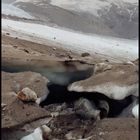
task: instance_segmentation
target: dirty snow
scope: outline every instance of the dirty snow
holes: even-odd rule
[[[45,125],[43,125],[39,127],[34,130],[34,132],[28,135],[23,137],[21,140],[43,140],[44,138],[43,139],[43,134],[47,134],[46,135],[50,133],[51,131],[51,129]]]
[[[71,84],[68,88],[69,91],[75,91],[80,92],[84,91],[89,92],[97,92],[101,93],[110,98],[116,100],[121,100],[129,96],[130,95],[139,96],[138,93],[138,84],[136,84],[128,86],[127,85],[125,86],[120,86],[110,82],[111,83],[107,83],[95,86],[87,87],[87,89],[86,89],[82,86],[75,85],[76,83]]]
[[[33,19],[33,17],[23,10],[18,8],[11,4],[8,4],[2,3],[2,14],[8,15],[15,16],[22,18]]]
[[[24,136],[21,140],[43,140],[42,136],[42,132],[40,128],[36,128],[33,133],[29,134],[31,135]]]
[[[139,118],[139,105],[136,105],[132,110],[132,114],[133,114],[135,118]]]
[[[64,49],[68,49],[77,53],[88,52],[92,55],[94,55],[98,54],[107,59],[111,58],[122,61],[129,61],[134,60],[138,58],[138,41],[136,40],[131,40],[116,38],[103,36],[95,35],[88,35],[65,30],[58,28],[51,27],[44,25],[36,24],[10,20],[6,19],[2,19],[2,27],[3,31],[8,31],[12,30],[22,34],[26,34],[26,36],[29,36],[40,38],[52,43],[52,44],[56,46],[63,47]]]

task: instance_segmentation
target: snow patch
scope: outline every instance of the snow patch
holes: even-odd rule
[[[21,140],[43,140],[42,136],[42,132],[40,128],[36,128],[33,133],[32,133],[29,135],[22,138]]]
[[[132,113],[134,117],[138,119],[139,117],[139,105],[137,105],[132,109]]]
[[[18,8],[11,4],[6,4],[2,3],[2,14],[14,16],[20,17],[21,18],[34,19],[33,17],[23,10]]]

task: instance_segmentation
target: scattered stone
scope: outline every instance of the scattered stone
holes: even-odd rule
[[[29,53],[29,51],[25,49],[23,49],[24,52]]]
[[[135,139],[133,140],[138,140],[138,119],[132,118],[106,118],[99,121],[94,122],[93,120],[82,120],[74,115],[62,115],[64,116],[59,116],[55,118],[52,119],[47,125],[51,128],[52,132],[49,136],[49,140],[55,140],[53,139],[64,140],[102,140],[100,139],[109,140],[121,140],[119,139],[126,140],[130,140]],[[117,136],[121,136],[120,138]]]
[[[53,118],[57,117],[59,114],[59,112],[52,112],[51,115]]]
[[[17,96],[20,100],[25,101],[36,101],[37,99],[37,95],[34,91],[27,87],[25,88],[24,88],[19,92],[18,92]]]
[[[30,114],[31,113],[26,113],[26,116],[29,116]]]
[[[19,47],[15,45],[13,46],[15,49]]]
[[[109,62],[108,58],[107,60],[106,58],[105,62]]]
[[[2,108],[6,107],[6,104],[2,103],[1,102],[1,106]]]
[[[107,117],[109,112],[109,105],[107,101],[103,100],[99,100],[98,108],[100,111],[100,117],[103,118]]]
[[[6,110],[5,106],[3,109],[2,107],[2,111],[5,111]]]
[[[76,113],[75,112],[73,108],[67,104],[65,103],[60,103],[62,104],[58,103],[54,104],[56,103],[52,104],[44,106],[44,107],[46,110],[46,111],[50,112],[52,118],[54,118],[61,115],[68,115]]]
[[[99,132],[100,137],[102,135],[104,135],[104,132]]]
[[[84,57],[90,56],[90,54],[86,52],[84,53],[82,53],[81,56]]]
[[[14,91],[16,96],[17,96],[17,93],[20,92],[23,88],[27,87],[34,91],[37,95],[38,99],[38,104],[39,104],[44,100],[45,100],[48,94],[49,94],[49,90],[47,88],[47,86],[46,86],[49,81],[47,78],[38,73],[32,72],[24,72],[12,73],[2,72],[2,80],[3,90],[4,94],[9,92]],[[4,104],[5,103],[3,99]]]
[[[89,100],[84,98],[81,98],[75,102],[74,105],[74,109],[77,115],[78,115],[85,119],[89,119],[100,120],[100,111],[98,110],[97,109],[94,104],[95,103],[90,102]]]
[[[66,55],[65,54],[61,54],[58,56],[62,57],[66,57]]]
[[[10,35],[10,33],[6,33],[6,35]]]
[[[56,50],[56,48],[53,48],[53,50]]]
[[[68,54],[69,59],[73,59],[73,57],[72,56]]]

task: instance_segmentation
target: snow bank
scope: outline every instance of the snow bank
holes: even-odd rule
[[[18,8],[11,4],[6,4],[2,3],[2,14],[8,15],[15,16],[22,18],[33,19],[33,17],[23,10]]]
[[[86,88],[83,86],[78,85],[78,82],[76,82],[74,83],[70,85],[69,85],[68,89],[69,91],[84,92],[82,91],[87,92],[96,92],[101,93],[108,97],[109,98],[116,100],[121,100],[129,96],[130,95],[139,96],[137,91],[138,89],[138,84],[128,85],[130,86],[124,85],[120,86],[116,84],[110,82],[108,83],[101,84],[96,86],[92,85],[93,86],[87,86],[87,88]]]
[[[95,35],[87,35],[85,34],[68,31],[57,28],[51,27],[44,25],[29,23],[22,22],[18,21],[14,21],[6,19],[2,19],[2,29],[7,31],[12,29],[15,33],[15,31],[22,34],[26,34],[26,36],[30,36],[39,38],[47,40],[53,44],[54,45],[63,47],[64,49],[68,49],[77,53],[88,52],[92,55],[94,55],[98,54],[107,59],[113,58],[114,59],[122,61],[129,61],[134,60],[138,58],[138,41],[136,40],[131,40],[116,38],[103,36]]]

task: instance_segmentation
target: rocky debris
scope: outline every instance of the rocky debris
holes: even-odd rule
[[[75,102],[74,105],[74,109],[77,115],[78,115],[82,118],[87,119],[100,120],[100,110],[97,110],[97,109],[93,102],[92,103],[88,100],[84,98],[81,98]]]
[[[98,140],[102,139],[107,140],[129,140],[133,139],[138,140],[138,120],[131,118],[116,119],[108,118],[110,119],[105,119],[95,122],[92,121],[94,120],[81,120],[77,117],[74,115],[63,115],[52,119],[47,125],[48,126],[49,126],[52,131],[48,138],[50,140],[55,139],[60,140],[64,139],[69,140],[93,140]]]
[[[55,46],[54,48],[53,46],[53,50],[56,50]]]
[[[63,139],[68,140],[92,140],[96,139],[98,140],[103,139],[108,140],[116,140],[120,139],[125,140],[130,140],[133,138],[134,140],[138,140],[138,120],[131,118],[119,118],[117,119],[113,118],[109,118],[98,121],[93,121],[92,119],[84,120],[80,118],[76,115],[74,109],[70,114],[69,109],[73,107],[72,106],[65,103],[61,103],[63,104],[53,104],[45,106],[46,112],[47,110],[49,114],[52,112],[59,112],[59,115],[55,117],[51,117],[53,116],[43,118],[24,125],[23,127],[20,127],[20,129],[16,129],[16,132],[11,133],[7,130],[4,131],[3,135],[10,135],[14,138],[9,137],[10,140],[16,140],[21,139],[21,136],[26,140],[33,138],[33,140],[38,140],[38,139],[45,140],[45,138],[43,139],[42,136],[44,134],[40,133],[42,132],[44,133],[45,132],[41,129],[42,125],[46,125],[47,127],[47,134],[46,139],[50,140],[54,139],[61,140]],[[16,138],[11,134],[16,134],[17,138]],[[2,139],[5,140],[7,139]]]
[[[6,33],[6,35],[10,35],[10,33]]]
[[[20,91],[17,93],[17,96],[20,100],[25,101],[33,101],[33,102],[37,100],[37,95],[34,91],[27,87],[24,88]]]
[[[6,104],[2,103],[1,105],[2,111],[2,116],[3,116],[6,109]]]
[[[73,107],[74,106],[66,103],[53,103],[55,104],[51,104],[43,107],[49,112],[51,112],[49,113],[53,116],[51,117],[56,117],[62,115],[70,115],[75,113],[75,111]]]
[[[103,94],[108,97],[112,99],[119,100],[123,99],[128,96],[131,95],[138,96],[138,75],[137,66],[134,66],[130,64],[111,64],[111,66],[110,68],[110,64],[106,64],[107,66],[109,65],[109,69],[104,70],[105,67],[104,66],[101,70],[100,68],[100,73],[96,73],[97,69],[95,72],[90,78],[72,83],[68,88],[69,91],[84,92],[89,92],[92,94],[94,94],[96,92]],[[96,70],[96,65],[95,68]]]
[[[27,58],[38,56],[39,57],[40,56],[41,57],[44,55],[32,49],[28,48],[24,48],[20,47],[17,45],[7,44],[9,45],[1,44],[5,47],[2,48],[2,55],[4,56],[13,57],[15,54],[16,58],[18,55],[19,57],[24,59],[24,57],[28,57]]]
[[[3,72],[2,70],[2,92],[6,92],[5,93],[13,91],[16,93],[20,92],[20,91],[26,87],[27,87],[33,91],[37,94],[37,98],[42,98],[43,100],[43,98],[47,97],[47,96],[49,92],[46,85],[47,85],[49,81],[45,76],[44,78],[41,74],[33,72],[23,72],[15,73],[11,73]],[[3,96],[2,99],[4,98]],[[41,102],[41,99],[40,100]]]
[[[29,41],[17,38],[18,39],[12,38],[14,37],[6,36],[2,35],[2,46],[3,46],[2,50],[6,51],[4,52],[2,52],[2,56],[7,56],[11,57],[9,56],[15,57],[13,56],[19,57],[24,56],[25,58],[25,56],[29,58],[30,57],[32,57],[33,58],[34,56],[37,57],[42,60],[43,58],[43,60],[47,58],[48,60],[48,57],[52,59],[52,60],[55,59],[60,60],[60,55],[63,54],[66,56],[62,58],[65,60],[68,60],[69,58],[69,53],[73,57],[77,59],[79,59],[77,58],[84,59],[81,56],[75,53],[68,50],[65,50],[61,48],[54,46],[43,45],[41,44]],[[24,49],[30,52],[29,54],[28,54],[23,51]],[[36,55],[31,52],[35,52],[36,53],[41,55]],[[18,46],[18,48],[14,48],[14,46]],[[96,59],[95,58],[93,59],[92,57],[92,61]],[[12,47],[7,47],[7,46],[11,46]],[[5,50],[4,48],[5,46]],[[15,54],[16,52],[16,56]],[[51,56],[52,54],[52,58]]]
[[[1,102],[1,107],[4,108],[6,107],[6,104],[2,103]]]
[[[90,56],[90,54],[86,52],[84,53],[82,53],[81,56],[84,57]]]
[[[24,50],[27,54],[28,53],[30,52],[26,49],[23,49],[23,52]]]
[[[100,118],[103,119],[101,118],[106,118],[107,117],[110,110],[109,111],[110,108],[108,102],[104,100],[100,100],[99,99],[98,108],[100,111]]]
[[[74,108],[73,106],[75,113],[79,116],[81,117],[79,118],[86,119],[93,119],[91,120],[96,121],[107,117],[109,113],[110,110],[108,109],[110,108],[108,102],[104,100],[99,100],[98,103],[95,104],[93,100],[91,100],[84,98],[81,97],[81,98],[74,102]]]
[[[15,45],[13,47],[16,49],[19,47]]]
[[[17,127],[33,121],[37,119],[44,118],[50,115],[46,110],[40,107],[35,103],[31,102],[27,103],[25,103],[17,98],[17,92],[14,92],[14,88],[15,89],[17,89],[15,91],[18,91],[17,87],[19,88],[19,90],[25,87],[28,87],[37,93],[37,97],[40,98],[47,96],[48,92],[46,86],[48,80],[39,74],[38,73],[28,72],[14,73],[10,73],[2,72],[2,103],[6,104],[6,108],[7,109],[3,110],[2,123],[2,129],[8,129]],[[15,84],[18,83],[18,86]]]
[[[14,94],[13,96],[9,94],[11,93],[5,93],[7,96],[7,100],[6,104],[7,102],[6,110],[4,111],[4,115],[2,117],[2,129],[7,129],[5,128],[9,129],[21,126],[25,124],[33,121],[37,119],[43,118],[50,115],[48,113],[45,109],[41,108],[38,106],[32,103],[30,103],[26,104],[19,100],[18,101],[15,95]],[[9,100],[10,98],[10,102]]]

